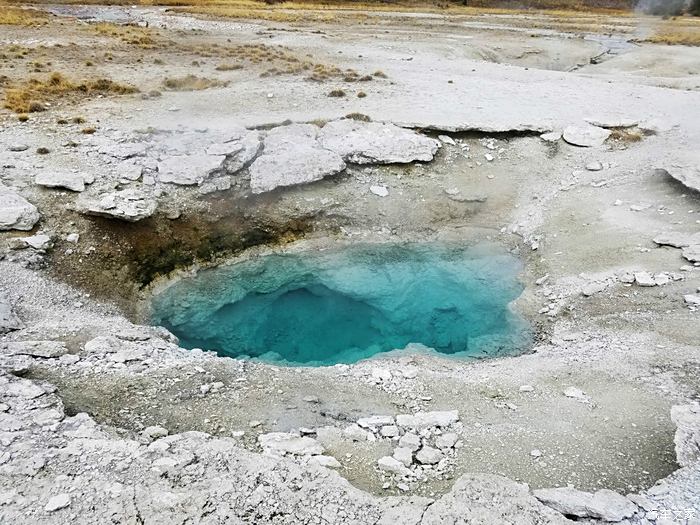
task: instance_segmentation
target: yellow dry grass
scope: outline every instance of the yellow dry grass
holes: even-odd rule
[[[71,80],[61,73],[55,72],[45,79],[31,78],[25,82],[12,85],[6,89],[3,106],[7,109],[19,114],[25,114],[47,110],[47,103],[52,102],[58,99],[76,95],[89,96],[96,94],[125,94],[134,93],[138,91],[135,87],[118,83],[106,78],[89,79],[77,82]]]
[[[673,45],[700,46],[700,19],[694,18],[686,17],[665,21],[656,27],[653,34],[642,40],[644,42]]]
[[[46,15],[38,11],[8,6],[0,1],[0,25],[15,25],[24,26],[41,25],[46,23]]]

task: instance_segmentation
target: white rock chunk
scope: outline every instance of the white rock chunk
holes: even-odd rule
[[[180,185],[191,185],[200,184],[205,180],[209,178],[214,171],[221,168],[223,163],[226,158],[224,155],[216,155],[205,153],[166,157],[158,163],[158,181],[165,183],[170,183]]]
[[[5,186],[0,185],[0,231],[9,230],[21,230],[26,231],[31,230],[41,217],[36,207],[18,194]]]
[[[448,432],[441,435],[436,438],[435,442],[435,446],[440,449],[450,449],[454,447],[458,440],[458,435],[452,432]]]
[[[421,440],[419,436],[413,433],[406,433],[400,438],[399,443],[400,447],[407,448],[414,452],[418,450],[421,446]]]
[[[651,287],[656,286],[656,282],[653,275],[648,272],[635,272],[634,277],[636,284],[643,287]]]
[[[52,512],[68,507],[71,503],[71,497],[67,494],[64,493],[59,495],[51,497],[47,503],[45,507],[45,512]]]
[[[392,457],[388,456],[384,456],[378,460],[378,466],[380,470],[393,474],[399,475],[401,476],[410,474],[410,470],[400,461]]]
[[[389,192],[387,187],[382,185],[371,185],[370,188],[370,192],[380,197],[385,197],[389,195]]]
[[[347,162],[358,164],[379,164],[408,163],[416,161],[431,161],[439,148],[440,143],[436,140],[408,129],[402,128],[390,123],[366,122],[349,119],[343,119],[327,123],[321,130],[319,134],[319,140],[322,146],[337,153]]]
[[[394,418],[391,416],[375,415],[368,417],[361,418],[356,422],[360,427],[376,429],[376,428],[385,426],[389,426],[394,424]]]
[[[543,141],[551,143],[555,143],[559,141],[562,137],[562,132],[560,131],[550,131],[552,132],[547,132],[540,135],[540,137]]]
[[[568,387],[563,393],[565,396],[576,400],[583,403],[590,403],[590,398],[585,392],[578,388],[574,387]]]
[[[660,234],[653,238],[653,242],[661,246],[669,246],[677,248],[684,248],[692,245],[696,245],[700,244],[700,233],[688,234],[690,233],[672,232],[667,232],[669,233]]]
[[[282,432],[273,432],[258,436],[258,441],[265,453],[272,455],[282,456],[286,454],[303,456],[324,454],[324,447],[314,439],[309,437],[302,437],[294,434]]]
[[[459,417],[457,409],[449,411],[419,412],[413,415],[398,415],[395,420],[399,426],[417,429],[421,429],[431,427],[446,427],[458,421]]]
[[[318,133],[318,127],[310,124],[292,124],[271,129],[265,138],[263,153],[253,161],[249,168],[251,191],[256,194],[271,191],[279,187],[284,187],[313,182],[338,173],[345,169],[345,163],[340,155],[321,146],[317,139]]]
[[[700,405],[696,404],[689,405],[673,406],[671,410],[671,418],[677,427],[674,439],[676,456],[679,465],[683,467],[690,466],[700,459]]]
[[[606,129],[591,125],[586,126],[570,126],[566,128],[563,133],[563,137],[566,142],[570,144],[582,147],[596,147],[601,146],[610,135],[610,131]]]
[[[22,237],[21,240],[27,245],[32,248],[38,250],[45,250],[50,249],[53,245],[52,239],[49,235],[43,234],[37,234],[37,235],[26,237]]]
[[[311,457],[308,463],[316,464],[328,468],[335,468],[333,469],[341,468],[342,465],[340,463],[337,459],[331,456],[323,455],[316,455]]]
[[[425,446],[418,451],[416,455],[416,459],[422,464],[432,465],[437,463],[444,458],[444,454],[439,450],[431,447]]]
[[[76,173],[69,171],[57,170],[59,171],[45,171],[38,173],[35,177],[35,183],[38,185],[50,188],[62,188],[77,192],[81,192],[85,190],[86,180],[85,176],[80,173]]]
[[[137,222],[153,215],[157,207],[157,203],[150,193],[145,190],[134,188],[102,193],[92,197],[84,193],[77,199],[76,210],[83,214],[119,219],[131,222]]]
[[[408,467],[412,464],[413,460],[413,452],[410,448],[402,447],[398,447],[394,449],[393,458],[401,462],[404,466]]]
[[[689,189],[700,192],[700,161],[695,163],[681,164],[670,164],[664,165],[658,169],[667,174],[681,183]]]
[[[544,504],[566,515],[584,518],[593,518],[611,522],[618,522],[633,516],[638,509],[634,503],[625,497],[611,490],[603,489],[593,493],[584,492],[568,487],[534,490],[533,495]]]
[[[691,262],[700,262],[700,244],[696,244],[689,246],[682,249],[682,257]]]

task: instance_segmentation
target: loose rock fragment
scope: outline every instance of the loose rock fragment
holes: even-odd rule
[[[603,489],[593,493],[579,491],[569,487],[549,489],[542,489],[533,491],[533,495],[544,504],[560,512],[565,515],[583,518],[595,518],[610,522],[618,522],[631,517],[638,511],[637,506],[625,497],[611,490]]]
[[[77,192],[81,192],[85,190],[86,178],[83,174],[66,171],[44,171],[37,174],[35,178],[35,183],[38,185],[50,188],[62,188]]]
[[[582,147],[594,147],[601,146],[610,135],[612,133],[608,130],[600,127],[590,125],[588,126],[570,126],[565,129],[563,133],[563,137],[566,142],[570,144]]]
[[[5,186],[0,184],[0,231],[7,230],[22,230],[26,231],[31,230],[41,217],[36,207],[18,194]]]
[[[0,291],[0,335],[13,331],[22,329],[24,325],[17,315],[14,312],[8,298]]]
[[[272,432],[274,433],[263,434],[258,437],[258,441],[265,453],[273,455],[283,455],[287,454],[296,455],[319,455],[324,453],[324,447],[314,439],[309,437],[302,437],[294,434],[281,432]]]
[[[111,192],[103,193],[96,196],[90,196],[83,193],[78,199],[76,206],[77,211],[84,214],[124,220],[130,222],[136,222],[152,216],[155,212],[157,207],[157,202],[148,191],[135,188],[130,188]]]

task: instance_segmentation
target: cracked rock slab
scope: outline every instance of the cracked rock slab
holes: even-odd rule
[[[525,525],[547,524],[552,525],[569,524],[573,523],[557,512],[543,505],[529,493],[528,486],[500,476],[487,474],[467,474],[457,480],[451,491],[429,506],[422,517],[421,525],[493,524],[514,523]]]
[[[391,124],[358,121],[350,119],[343,119],[327,123],[321,130],[319,134],[319,141],[323,147],[337,153],[347,162],[358,164],[381,164],[408,163],[416,161],[428,162],[432,160],[440,146],[439,141],[410,130]]]
[[[171,156],[166,158],[158,163],[158,181],[165,183],[170,183],[180,185],[193,185],[200,184],[205,180],[210,177],[213,172],[221,168],[223,163],[226,159],[225,155],[219,154],[200,153],[198,154]]]
[[[688,188],[695,191],[700,192],[700,164],[695,165],[691,164],[677,164],[673,165],[666,165],[658,169],[665,173]]]
[[[156,200],[146,191],[134,188],[104,193],[96,195],[97,196],[81,194],[76,204],[77,211],[82,214],[124,220],[130,222],[136,222],[151,216],[155,213],[157,206]]]
[[[17,193],[3,185],[0,185],[0,231],[11,230],[19,230],[26,231],[31,230],[41,217],[37,208]]]
[[[605,489],[592,493],[577,490],[570,487],[551,488],[532,491],[535,497],[546,505],[565,515],[583,518],[593,518],[611,522],[618,522],[631,517],[638,511],[637,506],[627,498],[613,491]]]
[[[271,191],[279,187],[286,187],[313,182],[338,173],[344,170],[346,166],[340,155],[321,146],[317,139],[318,127],[310,124],[293,124],[286,126],[280,126],[269,131],[264,141],[264,151],[249,167],[251,191],[256,194]]]
[[[603,128],[591,125],[585,126],[570,126],[564,129],[562,137],[565,141],[570,144],[581,147],[596,147],[601,146],[610,135],[611,131]]]
[[[68,171],[45,171],[36,175],[35,180],[35,184],[49,188],[58,188],[67,189],[74,192],[80,192],[84,191],[87,183],[85,176],[79,173],[75,173]]]

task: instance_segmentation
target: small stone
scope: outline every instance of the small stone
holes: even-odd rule
[[[391,438],[393,437],[397,437],[399,434],[399,429],[397,426],[393,425],[389,425],[381,427],[380,431],[380,435],[383,437]]]
[[[526,393],[528,392],[532,392],[536,389],[531,385],[527,384],[528,385],[523,385],[519,387],[519,391],[522,392]]]
[[[71,233],[66,236],[65,240],[70,243],[75,244],[79,242],[80,235],[77,233]]]
[[[581,292],[583,296],[589,297],[598,293],[604,290],[607,286],[607,284],[603,282],[592,282],[594,283],[589,283],[584,286]]]
[[[591,125],[585,126],[570,126],[565,129],[562,136],[567,143],[577,146],[584,147],[594,147],[601,146],[610,135],[611,133],[609,130],[599,127]]]
[[[413,456],[412,455],[413,451],[409,448],[403,447],[398,447],[394,449],[393,458],[401,462],[404,466],[408,467],[412,464],[413,460]]]
[[[394,424],[394,418],[391,416],[386,416],[377,415],[368,417],[361,418],[356,422],[360,427],[376,429],[377,428]]]
[[[694,306],[700,306],[700,294],[684,294],[683,298],[686,304]]]
[[[8,150],[12,152],[19,152],[26,151],[29,147],[29,146],[25,144],[21,144],[17,143],[19,144],[13,144],[8,147]]]
[[[590,399],[585,392],[578,388],[574,387],[570,387],[563,391],[564,396],[574,399],[583,403],[590,403]]]
[[[601,171],[603,168],[603,164],[599,161],[594,161],[587,163],[585,167],[587,171]]]
[[[634,272],[634,276],[636,284],[643,287],[651,287],[656,286],[656,282],[651,274],[647,272]]]
[[[486,153],[485,155],[484,153],[484,157],[488,162],[492,162],[494,160],[494,156],[492,154],[488,153]]]
[[[396,459],[389,456],[385,456],[380,458],[377,463],[380,470],[394,474],[401,475],[406,475],[410,473],[410,471],[403,463]]]
[[[316,455],[312,456],[309,462],[315,464],[328,468],[341,468],[342,465],[338,461],[337,459],[331,456],[323,455]]]
[[[69,495],[64,493],[50,498],[45,507],[45,512],[52,512],[68,507],[71,503],[71,499]]]
[[[450,449],[454,447],[458,440],[457,434],[452,432],[448,432],[441,435],[436,438],[435,442],[435,446],[440,449]]]
[[[445,135],[439,135],[438,138],[442,143],[447,144],[454,146],[456,146],[456,142],[449,136]]]
[[[414,452],[418,450],[421,446],[421,440],[419,436],[413,433],[406,433],[399,439],[399,443],[400,447],[407,448]]]
[[[146,428],[140,433],[149,441],[153,441],[159,439],[168,435],[168,430],[160,426],[150,426]]]
[[[416,459],[422,464],[431,465],[436,464],[443,459],[444,455],[441,451],[431,447],[425,446],[418,451],[416,455]]]
[[[380,197],[385,197],[389,195],[389,192],[386,186],[378,185],[373,185],[371,186],[370,187],[370,192]]]
[[[538,449],[534,449],[530,451],[530,456],[534,458],[538,458],[542,456],[542,452]]]

